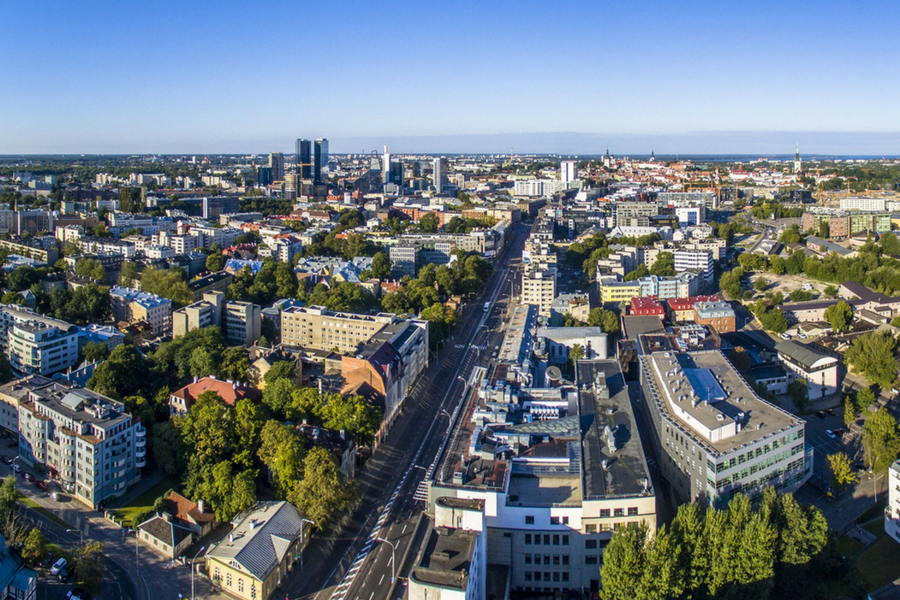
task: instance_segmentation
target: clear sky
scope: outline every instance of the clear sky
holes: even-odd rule
[[[333,151],[358,151],[359,140],[411,136],[440,145],[441,136],[559,132],[648,136],[691,133],[689,148],[669,147],[665,151],[704,152],[702,132],[900,132],[900,35],[900,1],[804,1],[779,0],[534,2],[529,0],[425,1],[173,1],[26,0],[5,2],[0,26],[0,153],[252,152],[291,149],[294,137],[329,137]]]

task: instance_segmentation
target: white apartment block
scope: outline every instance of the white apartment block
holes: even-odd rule
[[[198,238],[197,247],[209,248],[214,244],[218,244],[221,248],[226,248],[234,245],[236,239],[243,234],[242,230],[232,227],[223,227],[219,228],[207,226],[192,225],[189,234]]]
[[[92,391],[57,383],[29,388],[27,396],[19,401],[19,457],[36,467],[41,467],[58,476],[64,489],[73,494],[73,498],[96,510],[102,502],[122,495],[141,478],[140,469],[146,465],[146,429],[127,412],[123,404]]]
[[[67,225],[62,227],[57,227],[54,232],[56,239],[64,244],[68,242],[76,243],[81,237],[85,235],[84,227],[80,225]]]
[[[172,304],[171,300],[152,294],[118,286],[113,286],[110,291],[113,318],[117,321],[124,321],[130,323],[145,321],[150,324],[155,335],[169,335],[172,331]]]
[[[569,183],[574,182],[577,178],[577,163],[574,161],[562,161],[560,165],[560,181],[563,183]]]
[[[303,245],[300,240],[292,236],[280,236],[272,238],[265,238],[263,244],[258,247],[258,253],[260,257],[274,257],[277,261],[291,264],[294,256],[302,251]]]
[[[87,237],[82,237],[74,243],[85,253],[101,253],[122,255],[126,258],[130,258],[134,256],[136,252],[134,244],[126,241],[107,238]]]
[[[888,482],[887,486],[889,501],[884,514],[884,528],[886,533],[897,542],[900,543],[900,460],[896,460],[890,467],[887,472]]]
[[[675,270],[677,274],[686,271],[694,271],[700,273],[706,283],[711,283],[714,275],[714,267],[715,263],[713,257],[712,252],[695,250],[675,250],[674,254]]]
[[[522,303],[538,306],[538,313],[543,316],[550,317],[552,304],[556,296],[556,268],[550,269],[527,269],[523,275],[522,284]]]
[[[176,257],[176,252],[173,248],[166,246],[150,245],[143,250],[145,256],[150,259],[168,259]]]
[[[160,231],[153,234],[152,239],[152,245],[163,246],[167,246],[172,248],[176,254],[186,254],[198,247],[198,237],[185,234],[172,234],[168,232]]]
[[[201,300],[172,313],[173,337],[179,337],[194,329],[216,326],[221,328],[228,344],[249,347],[258,340],[261,334],[261,306],[252,303],[226,300],[223,292],[208,292],[203,294]]]
[[[840,200],[840,209],[848,211],[851,210],[871,212],[884,212],[886,209],[886,199],[882,198],[868,198],[853,197],[849,198],[844,198]]]
[[[811,350],[808,346],[790,340],[778,342],[775,347],[782,364],[788,372],[788,384],[797,379],[805,380],[810,400],[815,400],[837,393],[838,389],[838,369],[840,362],[837,358],[820,354]]]
[[[228,344],[233,345],[252,346],[261,337],[261,306],[249,302],[227,301],[224,307],[224,331]]]
[[[77,362],[78,354],[78,330],[76,326],[63,321],[38,315],[29,309],[3,305],[0,309],[0,347],[9,360],[11,366],[19,374],[40,374],[45,375],[64,370]]]

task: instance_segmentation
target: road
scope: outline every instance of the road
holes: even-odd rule
[[[748,253],[752,253],[769,237],[770,233],[768,229],[763,229],[762,235],[761,235],[760,239],[755,242],[754,245],[749,248]]]
[[[303,569],[295,569],[282,581],[281,590],[289,598],[308,597],[316,600],[354,598],[386,598],[391,592],[392,544],[396,544],[397,563],[412,540],[411,532],[423,506],[414,500],[415,493],[450,426],[446,415],[452,415],[468,387],[468,379],[477,364],[490,358],[490,348],[499,347],[507,302],[528,229],[521,224],[515,229],[504,253],[494,262],[494,272],[479,295],[464,309],[453,339],[449,340],[415,386],[386,438],[378,447],[357,476],[362,496],[358,505],[343,521],[314,536],[305,549]],[[491,302],[492,310],[484,312],[484,302]]]

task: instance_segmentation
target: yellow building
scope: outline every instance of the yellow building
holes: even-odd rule
[[[291,569],[301,550],[301,537],[304,520],[299,511],[287,501],[274,502],[260,502],[250,509],[238,515],[232,522],[233,528],[229,535],[210,548],[205,556],[207,571],[214,585],[228,594],[249,600],[266,600]]]
[[[601,285],[599,289],[602,303],[616,303],[624,301],[629,303],[632,298],[641,296],[641,287],[639,283],[635,282],[617,282],[604,285]]]

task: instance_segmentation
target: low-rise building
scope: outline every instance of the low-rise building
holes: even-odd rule
[[[775,348],[782,363],[792,376],[790,380],[799,379],[806,381],[809,399],[814,400],[835,394],[838,389],[838,366],[840,361],[835,357],[823,355],[814,351],[807,346],[793,341],[789,340],[779,342]]]
[[[37,572],[27,567],[19,552],[12,553],[5,537],[0,534],[0,597],[9,600],[36,600],[36,587],[39,577]]]
[[[189,412],[199,396],[206,392],[214,392],[229,406],[233,406],[241,399],[259,400],[260,396],[259,392],[254,388],[242,385],[238,382],[234,382],[227,380],[220,380],[213,377],[195,378],[193,382],[173,392],[169,398],[170,414],[185,414]]]
[[[655,316],[663,319],[665,315],[665,310],[660,302],[655,297],[640,297],[631,299],[631,309],[630,314],[637,316]]]
[[[694,305],[694,322],[698,324],[713,327],[718,334],[735,331],[736,329],[736,317],[734,309],[727,303],[722,301],[714,301],[712,302],[699,302]]]
[[[113,318],[118,322],[124,321],[130,324],[143,321],[149,323],[155,335],[164,336],[172,334],[172,304],[171,300],[152,294],[118,286],[113,286],[110,291]]]
[[[232,529],[228,536],[212,546],[205,555],[207,572],[214,586],[236,597],[248,600],[267,600],[283,579],[292,569],[302,549],[304,520],[302,515],[291,503],[282,502],[259,502],[250,509],[239,514],[231,521]]]
[[[581,326],[583,327],[539,327],[536,332],[534,350],[535,357],[546,360],[551,364],[564,364],[569,362],[572,350],[577,346],[581,348],[582,352],[581,359],[606,359],[608,354],[607,343],[607,336],[600,327]]]
[[[550,325],[554,327],[564,326],[566,315],[570,315],[575,319],[584,323],[588,321],[591,308],[588,294],[561,294],[553,300],[551,304]]]

